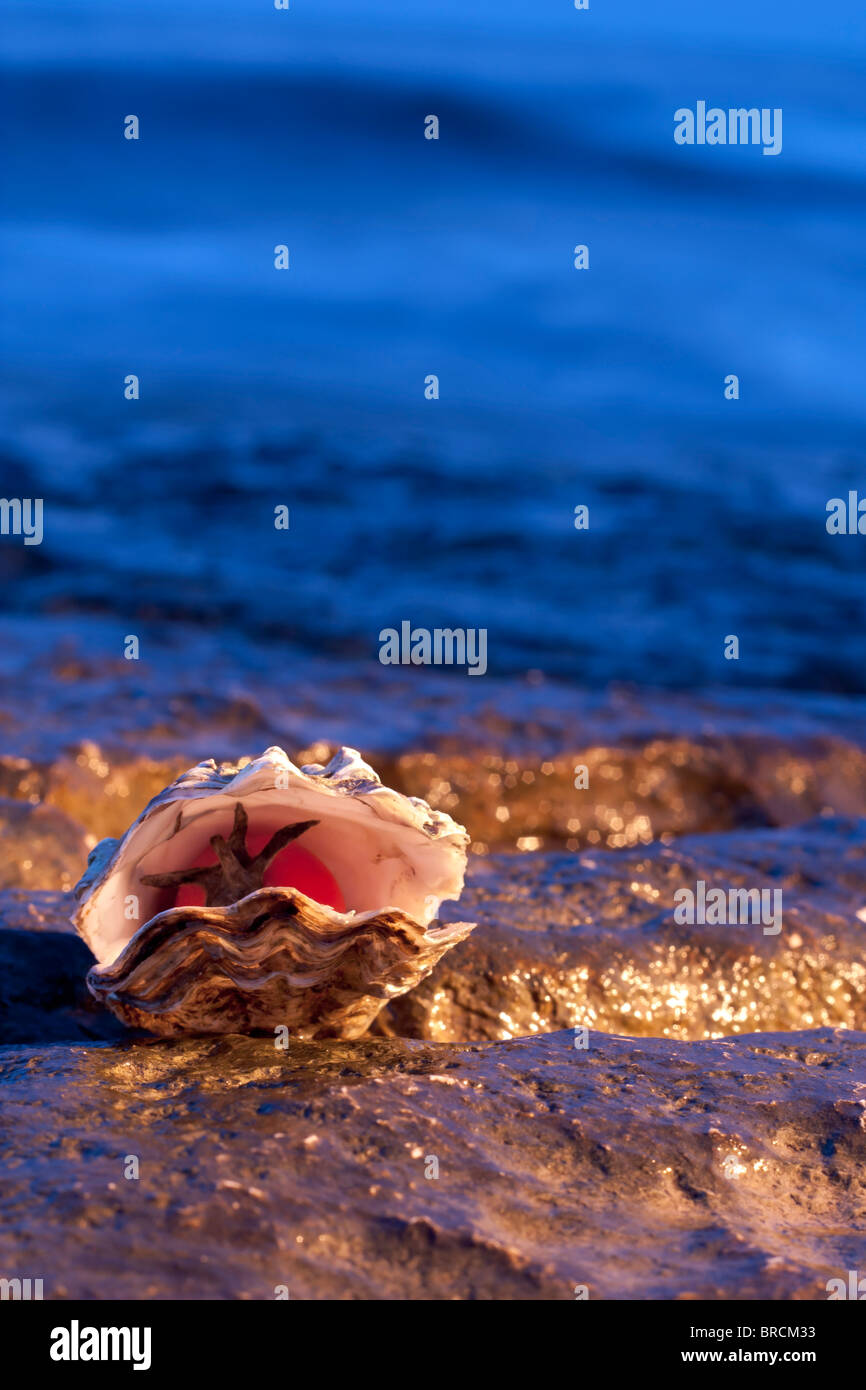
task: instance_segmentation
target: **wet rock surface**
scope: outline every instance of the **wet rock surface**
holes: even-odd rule
[[[0,888],[22,887],[34,890],[58,888],[68,892],[80,876],[81,866],[94,842],[76,822],[57,807],[41,802],[33,803],[0,796]]]
[[[422,679],[391,673],[373,661],[359,677],[357,663],[329,663],[320,674],[309,660],[285,699],[285,652],[234,643],[230,667],[193,631],[156,666],[95,656],[103,634],[93,631],[86,652],[64,638],[34,652],[26,629],[0,619],[0,796],[55,806],[95,838],[120,835],[145,803],[197,760],[248,757],[275,743],[288,749],[297,762],[326,762],[340,744],[359,747],[389,786],[423,798],[467,826],[478,852],[499,848],[626,848],[693,832],[801,824],[820,814],[861,815],[866,809],[866,714],[861,700],[845,696],[718,691],[701,696],[613,687],[599,693],[581,691],[531,673],[524,681],[450,681],[425,671]],[[590,785],[575,786],[583,766]],[[192,687],[183,674],[195,670]]]
[[[444,1040],[493,1040],[581,1024],[620,1033],[696,1038],[829,1025],[866,1029],[866,821],[819,820],[798,829],[690,837],[637,851],[492,855],[473,864],[459,908],[460,916],[480,923],[471,936],[414,991],[389,1005],[376,1026],[382,1032]],[[780,931],[765,933],[762,922],[678,925],[674,920],[675,892],[684,887],[694,892],[699,879],[710,887],[760,889],[782,893]]]
[[[129,1035],[122,1025],[94,1000],[86,987],[85,976],[93,961],[92,954],[71,928],[69,916],[73,903],[70,895],[59,893],[29,893],[18,890],[0,891],[0,1044],[43,1044],[50,1041],[66,1042],[95,1039],[120,1039]]]
[[[241,1038],[5,1049],[0,1054],[5,1156],[0,1202],[0,1267],[44,1278],[46,1298],[273,1298],[281,1285],[295,1298],[572,1299],[579,1284],[600,1298],[826,1298],[826,1280],[858,1265],[866,1205],[866,1034],[822,1030],[697,1044],[591,1034],[587,1051],[577,1051],[570,1033],[467,1047],[400,1041],[294,1044],[280,1054],[269,1039]],[[137,1157],[139,1178],[124,1178],[130,1155]]]
[[[866,1229],[866,951],[866,724],[856,701],[779,698],[770,708],[730,696],[690,700],[621,693],[603,701],[546,688],[488,693],[388,701],[375,740],[336,715],[352,707],[352,683],[293,691],[292,711],[200,677],[207,696],[175,690],[154,723],[155,691],[135,697],[128,671],[70,659],[8,687],[1,761],[3,875],[0,879],[0,1274],[44,1279],[46,1298],[271,1298],[282,1287],[294,1298],[571,1299],[584,1284],[593,1298],[826,1299],[826,1281],[861,1265]],[[389,1005],[361,1041],[275,1044],[270,1036],[156,1039],[128,1030],[90,997],[83,980],[93,958],[71,929],[67,879],[81,868],[89,839],[123,830],[151,795],[199,757],[249,755],[276,741],[317,762],[339,741],[362,744],[386,779],[465,821],[476,840],[464,897],[442,915],[479,925],[416,990]],[[782,931],[769,936],[759,924],[677,925],[673,893],[702,879],[711,887],[782,890]],[[95,700],[105,708],[101,744],[85,737]],[[575,764],[588,766],[590,788],[573,787]],[[376,722],[367,688],[361,723]]]

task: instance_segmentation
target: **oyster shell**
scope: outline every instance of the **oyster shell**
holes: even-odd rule
[[[447,815],[385,787],[355,750],[344,748],[326,765],[295,766],[282,749],[273,747],[243,767],[206,761],[186,772],[150,803],[120,840],[105,839],[91,852],[86,872],[74,890],[79,906],[72,920],[98,960],[87,976],[88,989],[126,1023],[160,1034],[270,1030],[282,1024],[298,1037],[360,1037],[388,1000],[412,988],[432,970],[445,951],[469,935],[474,923],[439,924],[435,919],[442,901],[460,897],[470,837]],[[340,905],[324,902],[297,887],[266,882],[269,868],[293,841],[319,870],[315,883],[332,882]],[[192,884],[202,902],[188,901]]]

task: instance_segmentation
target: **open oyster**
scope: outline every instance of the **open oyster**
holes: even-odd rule
[[[464,829],[420,800],[387,789],[355,750],[343,748],[327,766],[296,767],[281,748],[273,747],[244,767],[205,761],[184,774],[150,803],[121,840],[105,839],[91,852],[85,874],[74,891],[80,904],[72,920],[98,959],[86,978],[91,993],[128,1024],[161,1034],[271,1030],[282,1024],[301,1038],[361,1036],[388,1000],[412,988],[431,971],[444,952],[468,935],[474,924],[435,922],[440,903],[461,894],[469,839]]]

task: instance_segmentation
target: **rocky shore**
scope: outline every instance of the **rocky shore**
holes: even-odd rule
[[[488,715],[473,714],[478,745],[385,748],[382,773],[466,822],[476,841],[464,896],[443,915],[479,923],[415,991],[389,1004],[361,1042],[298,1043],[281,1052],[270,1037],[158,1040],[126,1029],[91,999],[83,983],[91,955],[69,926],[70,888],[95,837],[118,831],[184,762],[160,731],[131,728],[111,745],[43,745],[0,762],[0,879],[0,1271],[44,1280],[46,1298],[620,1298],[825,1299],[827,1281],[859,1266],[866,1229],[866,925],[866,822],[860,820],[864,760],[856,718],[831,727],[809,710],[760,746],[741,709],[694,707],[676,738],[649,699],[575,720],[514,721],[497,751]],[[785,926],[777,936],[752,925],[677,925],[674,892],[697,882],[782,890]],[[260,711],[223,741],[256,751],[275,727]],[[575,763],[591,768],[588,792],[568,786]]]

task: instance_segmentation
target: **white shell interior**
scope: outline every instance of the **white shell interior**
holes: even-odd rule
[[[230,835],[236,802],[242,800],[251,831],[269,834],[294,821],[316,819],[318,823],[297,841],[325,865],[340,886],[348,913],[399,908],[425,926],[437,916],[442,900],[458,897],[462,890],[468,838],[462,828],[416,799],[403,797],[373,781],[363,785],[328,785],[327,769],[297,769],[281,750],[273,749],[243,770],[221,790],[180,780],[148,809],[125,836],[107,868],[79,909],[78,924],[101,964],[112,962],[138,929],[159,910],[161,890],[140,883],[140,876],[191,867],[199,848],[215,834]],[[128,918],[128,901],[134,894],[138,901],[138,917]],[[277,772],[285,781],[288,769],[288,787],[274,786]],[[176,832],[179,811],[183,816]]]

